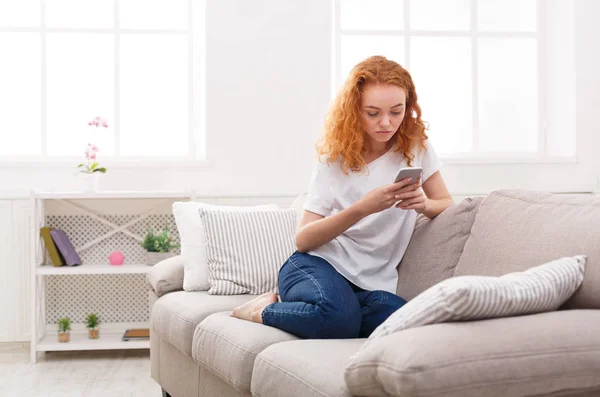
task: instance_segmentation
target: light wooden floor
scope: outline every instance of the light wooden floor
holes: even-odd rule
[[[150,359],[148,350],[73,352],[50,352],[38,354],[38,364],[31,364],[28,344],[0,344],[0,396],[5,397],[135,397],[161,397],[161,390],[157,383],[150,377]]]

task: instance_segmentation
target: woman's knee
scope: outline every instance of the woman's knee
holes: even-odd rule
[[[378,291],[372,291],[367,298],[366,304],[364,309],[371,311],[375,311],[387,313],[389,315],[391,314],[403,306],[406,302],[404,299],[397,295],[386,291],[376,290]]]

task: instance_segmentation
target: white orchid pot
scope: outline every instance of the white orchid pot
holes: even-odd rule
[[[87,193],[92,192],[97,192],[99,189],[100,172],[86,173],[81,172],[78,176],[80,179],[80,186],[82,191]]]

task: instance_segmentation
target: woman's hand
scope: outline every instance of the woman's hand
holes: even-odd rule
[[[406,210],[414,209],[418,213],[423,213],[426,209],[426,199],[421,188],[421,178],[419,178],[417,182],[411,186],[415,187],[412,190],[398,194],[395,197],[396,200],[402,200],[396,206],[396,208],[400,208]]]
[[[382,186],[371,191],[362,197],[356,204],[363,216],[367,216],[371,214],[376,213],[389,208],[399,201],[398,196],[409,193],[420,187],[420,181],[410,185],[408,183],[411,178],[408,177],[396,183]]]

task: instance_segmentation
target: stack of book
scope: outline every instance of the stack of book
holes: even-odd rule
[[[40,229],[40,233],[47,251],[54,266],[61,266],[65,265],[70,266],[76,266],[82,264],[81,260],[74,248],[66,233],[62,230],[49,227],[43,227]]]
[[[124,333],[122,337],[123,342],[124,341],[137,340],[149,340],[150,334],[149,328],[142,328],[140,329],[127,329]]]

